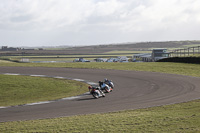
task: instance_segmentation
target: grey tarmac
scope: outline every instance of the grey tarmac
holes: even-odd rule
[[[86,114],[101,113],[132,109],[146,108],[156,106],[178,103],[185,102],[193,100],[200,98],[200,78],[194,77],[171,74],[167,74],[152,72],[125,71],[123,70],[112,70],[90,69],[62,68],[29,67],[0,67],[0,74],[5,73],[14,73],[30,75],[46,75],[52,77],[69,77],[73,79],[83,79],[88,81],[97,83],[99,80],[103,80],[105,78],[112,79],[115,85],[113,92],[107,93],[105,98],[94,99],[91,95],[85,95],[81,97],[75,99],[67,100],[62,100],[50,103],[27,106],[21,106],[5,108],[0,108],[0,122],[26,120],[43,119]]]

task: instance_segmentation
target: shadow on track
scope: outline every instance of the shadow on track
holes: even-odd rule
[[[96,100],[96,99],[92,97],[90,98],[84,98],[78,99],[75,101],[83,101],[92,100]]]

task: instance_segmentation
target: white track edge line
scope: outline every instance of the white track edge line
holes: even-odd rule
[[[69,97],[59,99],[47,101],[38,102],[25,104],[21,105],[9,106],[0,106],[0,109],[3,109],[12,107],[27,106],[37,105],[41,104],[45,104],[54,102],[62,100],[72,100],[83,97],[84,96],[89,94],[91,93],[87,92],[83,94],[82,95]],[[82,82],[84,82],[91,85],[97,85],[96,83],[87,81],[82,79],[76,79],[64,77],[54,76],[53,77],[44,75],[34,75],[24,74],[8,73],[2,73],[0,74],[7,75],[15,75],[13,76],[18,75],[26,76],[39,77],[48,77],[60,79],[68,79],[77,81]]]

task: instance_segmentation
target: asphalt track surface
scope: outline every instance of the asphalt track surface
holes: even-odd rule
[[[87,69],[60,68],[29,67],[0,67],[0,73],[9,73],[32,74],[39,75],[58,76],[74,78],[80,79],[84,79],[89,81],[96,82],[105,78],[112,79],[115,85],[113,92],[107,93],[105,98],[94,99],[91,95],[85,95],[79,98],[68,100],[57,101],[55,102],[43,104],[28,106],[21,106],[5,108],[0,108],[0,122],[13,121],[25,120],[42,119],[85,114],[109,112],[123,110],[144,108],[169,104],[184,102],[200,98],[200,78],[170,74],[166,74],[151,72],[124,71],[120,70],[109,70]]]

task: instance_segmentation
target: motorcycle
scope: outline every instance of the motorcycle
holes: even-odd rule
[[[103,82],[99,81],[99,85],[101,89],[102,90],[108,93],[112,91],[112,88],[108,85]]]
[[[113,89],[114,87],[114,82],[113,84],[112,80],[108,80],[107,82],[104,82]]]
[[[98,87],[94,87],[90,86],[87,88],[89,88],[90,94],[92,94],[94,98],[98,99],[100,97],[105,97],[105,93]]]

